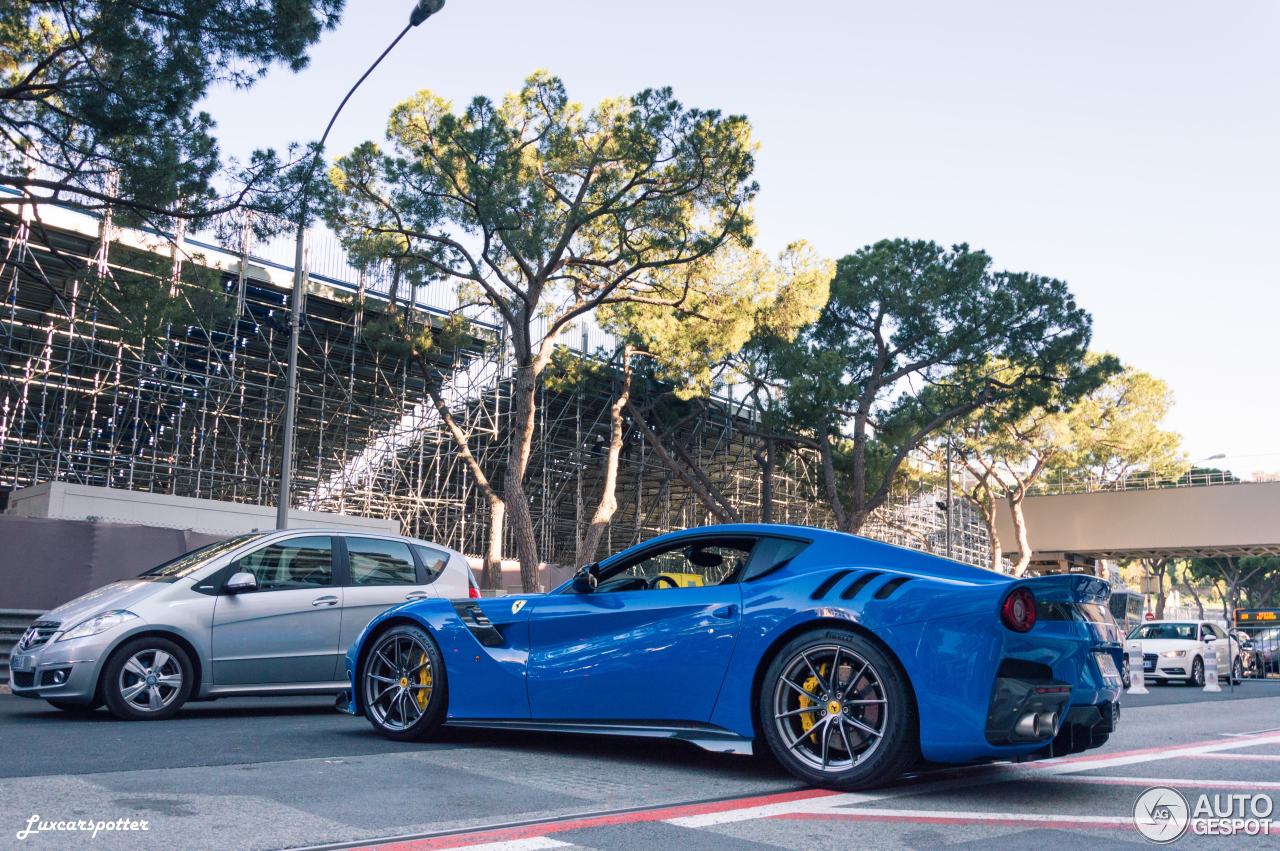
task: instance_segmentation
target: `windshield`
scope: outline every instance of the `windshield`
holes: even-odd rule
[[[1197,625],[1192,623],[1151,623],[1140,626],[1128,636],[1132,639],[1156,639],[1197,640]]]
[[[207,564],[211,560],[248,542],[261,537],[265,533],[251,533],[212,543],[188,552],[142,573],[139,578],[152,579],[175,579],[184,577]]]

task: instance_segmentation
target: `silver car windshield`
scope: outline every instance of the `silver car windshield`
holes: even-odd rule
[[[266,533],[251,533],[212,543],[188,552],[142,573],[138,578],[158,580],[174,580],[185,577],[214,559],[246,543],[262,537]]]

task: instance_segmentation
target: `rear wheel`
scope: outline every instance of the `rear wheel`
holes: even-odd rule
[[[1242,683],[1245,673],[1243,663],[1240,657],[1237,656],[1234,661],[1232,668],[1232,678],[1236,684]]]
[[[873,642],[848,630],[828,629],[803,634],[785,645],[768,666],[759,696],[758,713],[766,744],[779,762],[793,774],[811,784],[847,790],[873,787],[895,779],[919,758],[917,712],[904,675],[893,660]]]
[[[444,721],[447,704],[447,693],[442,659],[435,641],[422,629],[409,625],[398,625],[377,636],[364,659],[360,678],[361,700],[367,720],[384,736],[397,741],[424,740],[434,733]]]
[[[124,643],[112,655],[104,667],[100,690],[105,703],[111,713],[122,720],[161,720],[174,716],[189,697],[193,680],[192,666],[185,651],[174,642],[161,637],[145,636]]]

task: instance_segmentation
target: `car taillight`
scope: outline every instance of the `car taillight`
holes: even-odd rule
[[[474,599],[479,599],[481,595],[479,588],[472,583],[469,587],[469,598]]]
[[[1008,628],[1016,632],[1023,633],[1030,631],[1036,622],[1036,605],[1034,596],[1031,591],[1024,587],[1015,589],[1005,598],[1001,611],[1001,619]]]

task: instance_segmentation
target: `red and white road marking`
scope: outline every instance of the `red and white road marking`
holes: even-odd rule
[[[1065,757],[1024,764],[991,765],[937,772],[935,781],[926,775],[890,789],[861,793],[838,793],[821,790],[805,790],[722,801],[654,808],[596,816],[569,817],[559,820],[388,843],[369,847],[378,851],[421,851],[465,848],[477,851],[535,851],[569,846],[553,834],[605,826],[659,821],[686,828],[706,828],[728,823],[764,819],[834,820],[1040,827],[1062,829],[1134,830],[1132,818],[1067,814],[870,808],[861,805],[961,788],[1040,778],[1045,782],[1149,787],[1160,785],[1185,788],[1234,789],[1257,791],[1280,790],[1280,781],[1223,780],[1082,774],[1091,771],[1173,759],[1230,759],[1266,761],[1280,761],[1280,755],[1225,753],[1247,747],[1280,744],[1280,733],[1269,731],[1256,734],[1237,735],[1175,746],[1145,748],[1104,754]]]

